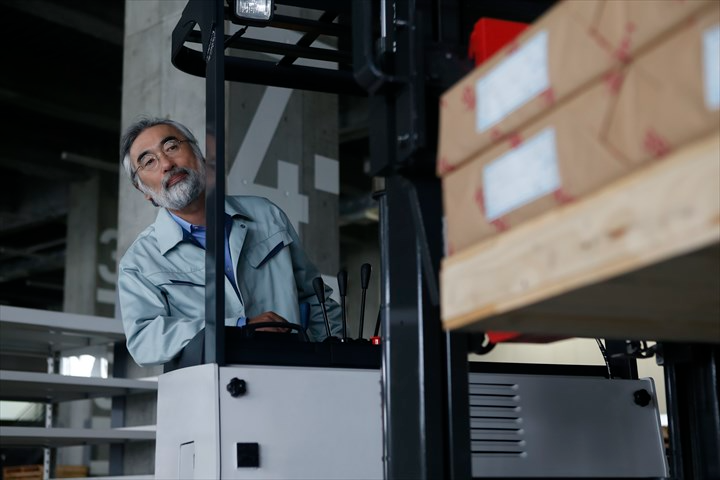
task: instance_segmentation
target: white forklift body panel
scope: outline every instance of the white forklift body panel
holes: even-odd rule
[[[381,374],[379,369],[299,366],[231,365],[206,364],[179,369],[159,376],[155,479],[380,479],[384,478],[381,385]],[[669,474],[661,435],[656,393],[652,379],[618,380],[582,376],[469,373],[470,430],[473,477],[634,478],[662,478]]]
[[[176,370],[159,376],[155,478],[210,479],[383,479],[380,371],[376,369],[238,365],[220,367],[216,364],[205,364]],[[227,387],[233,378],[244,381],[246,392],[233,397]]]

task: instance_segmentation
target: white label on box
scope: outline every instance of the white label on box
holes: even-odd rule
[[[476,130],[481,133],[499,122],[505,117],[528,101],[549,88],[548,60],[548,32],[544,30],[537,34],[484,76],[476,82]]]
[[[710,110],[716,110],[720,108],[720,24],[705,31],[703,37],[703,54],[706,104]]]
[[[561,185],[557,159],[557,154],[554,128],[547,128],[519,146],[494,160],[483,168],[483,190],[485,213],[487,219],[492,222],[507,213],[520,207],[542,196],[557,190]]]

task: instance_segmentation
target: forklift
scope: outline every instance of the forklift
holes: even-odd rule
[[[632,341],[607,342],[607,369],[599,366],[506,364],[468,361],[468,353],[485,353],[494,346],[486,334],[443,331],[440,319],[438,271],[443,254],[441,190],[435,170],[439,95],[473,68],[467,57],[467,21],[476,14],[530,23],[554,5],[554,0],[469,1],[463,0],[189,0],[172,34],[172,64],[183,72],[205,78],[208,143],[206,157],[215,161],[213,189],[208,189],[205,328],[167,365],[159,379],[155,477],[159,478],[286,479],[653,478],[710,478],[718,469],[716,425],[703,426],[703,417],[718,423],[717,392],[702,386],[717,368],[717,350],[699,351],[686,345],[665,345],[662,351],[667,373],[672,447],[667,453],[661,434],[657,395],[652,379],[638,379]],[[383,180],[374,195],[379,205],[381,306],[376,342],[309,342],[301,328],[281,336],[223,325],[224,291],[211,286],[223,284],[223,241],[225,113],[224,83],[230,81],[364,97],[369,105],[370,159],[366,174]],[[253,29],[291,30],[300,36],[295,45],[252,37]],[[334,38],[335,49],[317,48],[312,45],[320,36]]]

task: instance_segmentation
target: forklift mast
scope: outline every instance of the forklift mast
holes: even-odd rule
[[[243,19],[234,14],[234,0],[189,0],[172,35],[172,63],[183,72],[206,78],[206,132],[208,139],[206,157],[214,178],[208,179],[205,325],[201,363],[226,364],[224,311],[223,266],[223,241],[225,113],[224,82],[229,81],[365,97],[369,106],[370,176],[384,178],[384,189],[376,194],[380,210],[382,379],[385,478],[446,479],[471,478],[471,440],[468,434],[469,422],[468,349],[478,334],[443,331],[440,320],[438,275],[443,252],[441,187],[435,172],[440,95],[475,66],[468,56],[468,40],[474,22],[483,16],[529,24],[554,5],[555,0],[503,0],[499,2],[460,0],[274,0],[278,12],[265,21]],[[244,37],[250,27],[293,31],[301,34],[295,45]],[[311,45],[319,36],[330,38],[336,49],[315,48]],[[226,21],[230,22],[232,33],[226,33]],[[300,15],[284,14],[299,8]]]

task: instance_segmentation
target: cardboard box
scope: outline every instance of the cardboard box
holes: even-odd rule
[[[447,228],[447,251],[449,255],[472,245],[478,241],[496,234],[565,202],[570,201],[601,185],[621,176],[629,168],[602,142],[602,132],[616,97],[604,82],[599,82],[560,108],[553,111],[514,136],[497,144],[483,154],[442,178],[444,210]]]
[[[590,35],[587,19],[594,17],[602,2],[598,0],[579,2],[564,2],[555,7],[481,66],[467,75],[441,97],[437,171],[442,176],[485,147],[544,111],[557,100],[567,96],[580,86],[599,76],[615,63],[605,48]]]
[[[695,139],[720,130],[720,2],[703,11],[629,65],[616,68],[519,132],[495,144],[483,153],[443,177],[443,197],[447,229],[447,251],[449,255],[558,206],[583,196]]]
[[[437,174],[443,176],[500,140],[510,135],[568,99],[612,69],[628,62],[675,29],[682,28],[685,21],[702,9],[718,3],[714,0],[677,0],[607,1],[593,0],[573,1],[567,0],[558,4],[512,42],[480,67],[474,70],[444,94],[440,101],[440,120]]]
[[[619,60],[626,62],[658,38],[666,34],[683,23],[688,18],[697,12],[717,2],[717,0],[613,0],[604,2],[597,18],[593,20],[593,30]]]
[[[632,163],[643,163],[665,155],[674,149],[713,132],[720,132],[720,1],[715,6],[693,17],[693,21],[687,24],[664,42],[633,61],[627,75],[616,81],[621,82],[617,107],[610,118],[607,139],[608,143]]]

